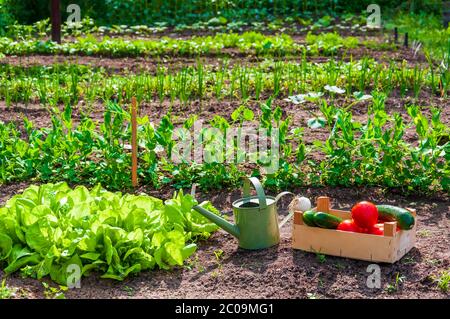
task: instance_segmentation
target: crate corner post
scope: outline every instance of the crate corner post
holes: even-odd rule
[[[329,213],[330,209],[330,198],[327,196],[321,196],[317,198],[317,212],[322,212]]]

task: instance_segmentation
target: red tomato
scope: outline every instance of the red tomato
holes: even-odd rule
[[[369,235],[370,234],[377,235],[384,235],[384,224],[375,224],[373,227],[368,230]]]
[[[362,232],[362,229],[358,226],[357,226],[353,220],[348,220],[350,219],[342,221],[339,225],[338,224],[337,230],[355,232]]]
[[[378,219],[378,210],[376,206],[370,202],[364,201],[357,204],[353,207],[351,211],[352,217],[355,222],[359,227],[369,229],[373,227],[377,223]]]

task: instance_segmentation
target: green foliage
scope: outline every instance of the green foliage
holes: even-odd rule
[[[351,49],[357,47],[359,43],[358,39],[354,37],[350,37],[342,38],[339,34],[335,33],[323,33],[319,35],[315,35],[310,32],[307,35],[305,40],[308,45],[307,50],[312,52],[314,54],[320,53],[324,55],[335,55],[340,48]]]
[[[399,289],[401,284],[405,281],[406,277],[397,272],[396,275],[394,283],[390,284],[387,285],[385,290],[386,290],[387,293],[392,294],[398,292]]]
[[[138,139],[140,160],[138,173],[141,182],[157,187],[168,183],[177,188],[188,187],[197,182],[203,188],[219,188],[237,185],[241,176],[245,174],[243,159],[255,156],[246,150],[240,149],[237,142],[225,149],[225,138],[228,128],[233,125],[241,127],[257,122],[270,133],[273,128],[279,128],[279,171],[266,175],[266,187],[287,188],[294,186],[315,185],[350,186],[355,185],[379,185],[402,189],[407,192],[430,192],[439,190],[450,191],[450,156],[449,127],[441,121],[441,110],[431,108],[431,117],[425,116],[418,106],[413,105],[406,108],[411,118],[408,124],[399,113],[388,114],[385,108],[386,94],[373,91],[368,108],[368,122],[355,121],[348,109],[364,100],[355,95],[355,100],[346,107],[337,107],[330,101],[321,100],[317,93],[315,100],[319,105],[320,113],[312,113],[312,120],[308,123],[312,129],[321,128],[329,133],[326,141],[313,141],[312,145],[306,145],[303,139],[303,126],[292,126],[290,117],[283,118],[281,108],[272,106],[272,99],[261,105],[260,115],[243,105],[232,113],[232,123],[217,115],[209,124],[218,130],[213,133],[203,130],[200,145],[212,158],[200,164],[182,156],[182,162],[174,161],[173,154],[180,155],[176,147],[175,126],[170,114],[163,117],[159,125],[152,124],[147,117],[139,119]],[[130,176],[131,157],[126,147],[131,135],[129,120],[131,115],[116,104],[107,104],[103,123],[99,125],[87,116],[82,114],[80,123],[75,127],[72,118],[72,110],[68,105],[63,112],[52,114],[52,128],[35,129],[29,120],[24,119],[25,138],[13,123],[0,123],[0,182],[8,182],[32,179],[43,181],[54,181],[63,180],[74,183],[96,184],[101,183],[111,189],[121,189],[130,187]],[[259,175],[262,169],[270,163],[272,157],[268,152],[252,167],[253,173]],[[417,145],[409,143],[404,137],[406,130],[411,127],[415,129],[419,140]],[[195,117],[190,117],[181,125],[187,129],[191,128]],[[233,162],[226,161],[220,151],[235,155]],[[314,153],[318,154],[321,160],[312,160],[308,155]],[[185,147],[193,147],[193,140],[187,139]]]
[[[44,297],[47,299],[66,299],[65,296],[64,292],[68,290],[69,289],[65,286],[54,287],[45,282],[42,282],[42,284],[44,288]]]
[[[309,18],[314,15],[322,16],[326,14],[334,16],[347,12],[358,13],[365,11],[371,0],[353,1],[349,0],[329,1],[295,0],[263,0],[257,1],[235,0],[192,0],[188,1],[132,0],[79,0],[75,2],[81,6],[83,15],[88,15],[106,24],[148,24],[156,21],[169,23],[173,25],[181,23],[191,23],[201,21],[208,22],[213,25],[223,23],[223,20],[233,20],[237,19],[257,21],[264,20],[275,20],[281,17],[296,17]],[[30,23],[49,17],[50,12],[47,1],[21,0],[23,1],[3,0],[8,9],[8,14],[12,15],[21,23]],[[423,12],[439,14],[441,0],[418,0],[412,1],[390,0],[380,0],[376,3],[383,7],[383,12],[391,12],[399,9],[411,12]],[[60,5],[64,8],[74,1],[62,0]],[[63,9],[63,19],[67,15]],[[322,18],[322,23],[326,23],[326,19]]]
[[[304,61],[300,63],[294,62],[281,63],[268,59],[259,65],[251,66],[236,64],[228,68],[226,60],[218,70],[199,61],[195,67],[185,67],[175,72],[159,67],[155,75],[146,72],[113,74],[102,68],[94,68],[81,65],[61,65],[24,67],[7,65],[0,66],[0,99],[4,100],[8,107],[20,104],[39,103],[49,106],[55,106],[59,104],[77,104],[81,99],[91,106],[98,101],[115,101],[119,103],[129,103],[132,91],[136,94],[138,101],[151,103],[156,100],[161,103],[168,97],[173,104],[178,99],[185,109],[192,100],[208,98],[216,98],[220,100],[227,96],[245,101],[249,99],[259,100],[262,95],[285,96],[290,94],[289,101],[296,104],[318,99],[311,96],[313,91],[323,88],[332,94],[341,94],[337,87],[344,88],[347,96],[353,92],[358,99],[371,98],[364,92],[383,91],[389,96],[397,91],[403,96],[422,97],[422,92],[427,91],[446,96],[450,89],[450,71],[434,65],[410,68],[406,63],[392,63],[388,65],[365,58],[355,62],[347,62],[331,60],[327,63],[317,64]],[[302,92],[310,92],[305,94],[293,95]]]
[[[449,289],[450,279],[450,271],[442,271],[440,275],[435,277],[435,280],[439,289],[444,293],[448,293]]]
[[[81,185],[72,190],[64,183],[31,186],[22,193],[14,196],[0,210],[0,260],[5,266],[4,271],[8,274],[21,270],[24,274],[40,279],[49,275],[53,281],[63,285],[70,285],[74,265],[79,266],[80,274],[85,276],[94,271],[102,274],[102,278],[122,280],[129,275],[154,268],[169,269],[176,265],[181,266],[196,250],[195,241],[199,238],[206,238],[217,229],[217,225],[211,223],[191,208],[197,204],[196,200],[180,191],[164,203],[159,199],[145,195],[125,195],[108,192],[98,186],[90,191]],[[208,201],[200,204],[213,212],[219,213]],[[51,291],[52,296],[60,291]]]
[[[267,54],[272,55],[278,55],[293,54],[302,50],[302,46],[295,43],[291,37],[285,34],[273,36],[268,36],[255,32],[246,32],[242,34],[232,33],[220,33],[213,36],[195,36],[189,39],[176,39],[165,37],[158,40],[129,40],[117,38],[112,39],[107,36],[100,40],[90,34],[85,37],[79,37],[76,41],[59,44],[49,41],[37,40],[29,38],[22,41],[14,41],[13,39],[5,37],[0,39],[0,52],[9,55],[24,55],[40,53],[43,54],[72,54],[95,55],[103,55],[116,57],[133,56],[153,56],[165,54],[174,55],[194,55],[214,53],[219,53],[225,48],[236,48],[243,52],[261,55]]]
[[[0,35],[3,35],[5,28],[9,25],[10,25],[14,22],[10,11],[9,11],[7,6],[4,2],[4,0],[0,0]]]
[[[8,299],[12,298],[13,294],[13,292],[8,286],[7,288],[6,282],[6,278],[3,278],[2,282],[1,280],[0,291],[0,300],[4,299]]]
[[[419,41],[422,45],[424,47],[425,53],[431,56],[440,63],[444,62],[444,67],[449,68],[450,46],[450,27],[446,29],[442,27],[442,19],[441,15],[429,15],[424,12],[420,12],[416,14],[407,13],[400,13],[387,23],[386,27],[391,30],[395,27],[398,27],[399,33],[403,33],[408,32],[411,40]]]

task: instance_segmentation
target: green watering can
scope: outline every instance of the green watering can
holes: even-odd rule
[[[235,237],[239,240],[239,247],[252,250],[267,248],[279,243],[280,239],[280,234],[279,230],[290,218],[292,214],[288,215],[278,226],[278,216],[276,204],[281,197],[288,194],[293,195],[293,193],[287,192],[283,192],[274,197],[266,195],[259,180],[256,177],[244,178],[243,197],[232,204],[236,225],[232,224],[221,217],[199,206],[192,207],[201,214]],[[257,196],[250,196],[250,181],[256,190]]]

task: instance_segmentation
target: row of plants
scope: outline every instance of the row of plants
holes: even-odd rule
[[[154,74],[144,72],[111,75],[108,70],[80,65],[62,65],[25,67],[6,65],[0,65],[0,99],[6,102],[7,107],[21,103],[39,103],[56,107],[59,103],[76,104],[82,99],[89,107],[100,101],[106,102],[114,100],[120,103],[129,102],[132,93],[141,102],[150,102],[157,101],[161,103],[168,99],[173,103],[177,100],[186,105],[191,101],[199,99],[214,98],[218,100],[239,98],[240,100],[259,99],[265,96],[284,97],[322,90],[326,85],[340,88],[333,94],[345,94],[348,98],[355,92],[383,91],[388,96],[393,92],[399,92],[401,97],[410,96],[419,98],[424,90],[440,96],[447,96],[450,89],[450,71],[446,68],[433,66],[431,62],[428,67],[408,66],[405,62],[384,64],[368,58],[347,62],[332,59],[325,63],[310,63],[304,54],[299,62],[281,62],[268,59],[256,65],[230,64],[228,60],[223,60],[219,66],[204,65],[200,58],[195,66],[182,68],[175,72],[159,66]]]
[[[169,31],[178,32],[188,31],[235,32],[242,32],[249,29],[260,32],[280,32],[292,34],[296,33],[322,29],[330,29],[356,31],[365,31],[366,27],[365,25],[366,21],[364,16],[357,16],[353,14],[345,14],[338,19],[328,15],[324,15],[315,21],[309,18],[291,17],[287,17],[283,19],[276,19],[272,21],[229,21],[225,18],[221,16],[212,18],[207,21],[199,21],[189,25],[183,24],[179,24],[173,27],[169,27],[167,22],[156,22],[151,25],[122,25],[100,26],[90,17],[86,17],[78,22],[63,23],[61,29],[63,37],[72,36],[80,36],[90,34],[116,36],[152,36],[156,34]],[[45,38],[51,36],[51,28],[50,19],[45,19],[34,23],[30,25],[12,24],[5,27],[4,36],[19,40],[23,40],[33,38]]]
[[[236,185],[243,174],[250,174],[264,178],[267,187],[278,188],[289,188],[308,185],[365,186],[379,185],[413,191],[448,191],[450,186],[450,156],[449,127],[440,120],[441,110],[432,108],[430,120],[423,114],[418,106],[408,106],[407,110],[411,119],[407,122],[397,113],[390,115],[385,110],[385,94],[373,92],[373,99],[368,108],[368,122],[360,122],[352,118],[349,108],[336,107],[333,103],[317,97],[311,100],[318,104],[320,112],[311,114],[307,122],[309,129],[321,129],[329,135],[325,140],[317,140],[307,145],[303,138],[307,126],[300,123],[293,123],[291,117],[283,118],[281,108],[272,106],[272,100],[262,103],[258,116],[250,109],[243,105],[233,112],[230,120],[216,115],[209,123],[210,127],[218,129],[223,134],[202,131],[198,141],[207,154],[218,154],[225,144],[223,139],[229,129],[250,126],[266,128],[270,134],[276,127],[278,131],[279,157],[274,159],[276,147],[269,150],[266,158],[279,164],[277,170],[266,174],[267,161],[260,160],[250,165],[241,159],[252,158],[251,150],[237,148],[239,139],[224,152],[232,151],[239,155],[230,162],[215,160],[201,162],[187,160],[175,161],[180,151],[177,144],[180,137],[175,128],[182,127],[191,131],[197,118],[194,114],[177,127],[170,113],[163,117],[158,125],[149,121],[147,116],[139,119],[139,176],[142,183],[157,187],[169,185],[179,188],[197,183],[204,188],[218,188]],[[5,183],[34,180],[43,182],[64,181],[93,185],[100,183],[111,189],[130,188],[131,155],[128,150],[131,133],[129,122],[130,114],[116,104],[108,104],[102,123],[95,122],[87,116],[82,115],[78,125],[74,124],[71,107],[67,106],[63,112],[53,111],[51,128],[35,128],[31,122],[24,117],[24,132],[11,122],[0,124],[0,182]],[[414,128],[418,137],[418,144],[409,142],[404,137],[408,128]],[[191,150],[193,141],[181,140]]]
[[[242,34],[232,33],[219,33],[213,36],[194,36],[188,39],[177,39],[166,37],[152,40],[148,39],[144,40],[113,38],[106,37],[99,39],[91,35],[80,37],[75,41],[58,44],[49,40],[47,41],[32,39],[17,41],[6,37],[0,38],[0,54],[13,55],[47,54],[88,55],[97,55],[117,57],[138,56],[187,55],[222,54],[222,50],[234,48],[246,54],[267,55],[289,55],[301,53],[305,50],[314,54],[320,50],[321,54],[332,55],[340,48],[352,49],[358,46],[359,42],[357,38],[351,37],[342,37],[335,33],[316,36],[311,35],[306,39],[307,45],[305,46],[295,42],[289,35],[284,34],[271,36],[255,32],[246,32]]]
[[[309,31],[328,30],[353,32],[357,31],[366,32],[365,15],[357,16],[351,13],[346,13],[338,18],[328,15],[313,19],[305,17],[296,17],[292,16],[282,19],[277,19],[270,21],[229,21],[223,17],[215,17],[205,22],[199,21],[191,25],[180,24],[168,30],[168,22],[157,22],[151,25],[124,25],[98,26],[93,19],[86,17],[77,23],[64,23],[62,27],[63,36],[79,36],[91,34],[99,35],[120,36],[128,35],[133,36],[150,36],[160,32],[181,32],[186,30],[193,31],[228,32],[243,32],[247,30],[262,32],[281,32],[290,34],[305,33]],[[422,12],[420,14],[402,13],[388,19],[383,16],[383,23],[388,31],[392,33],[396,26],[401,34],[408,32],[409,36],[414,42],[414,47],[423,47],[429,55],[439,62],[448,59],[450,42],[450,28],[443,28],[440,16],[429,15]],[[44,19],[31,25],[11,24],[5,27],[2,35],[16,40],[47,39],[51,31],[49,19]]]
[[[134,195],[109,192],[96,185],[90,192],[84,185],[72,189],[65,183],[29,186],[23,193],[12,196],[0,210],[0,265],[7,275],[19,271],[23,275],[39,279],[49,276],[56,283],[66,286],[76,287],[82,276],[87,276],[93,272],[100,273],[102,278],[122,280],[130,275],[157,268],[168,269],[182,265],[196,250],[196,241],[207,238],[219,228],[191,208],[199,204],[191,195],[184,195],[182,191],[174,194],[173,198],[165,201],[146,195]],[[204,202],[199,205],[218,214],[220,213],[208,202]]]

